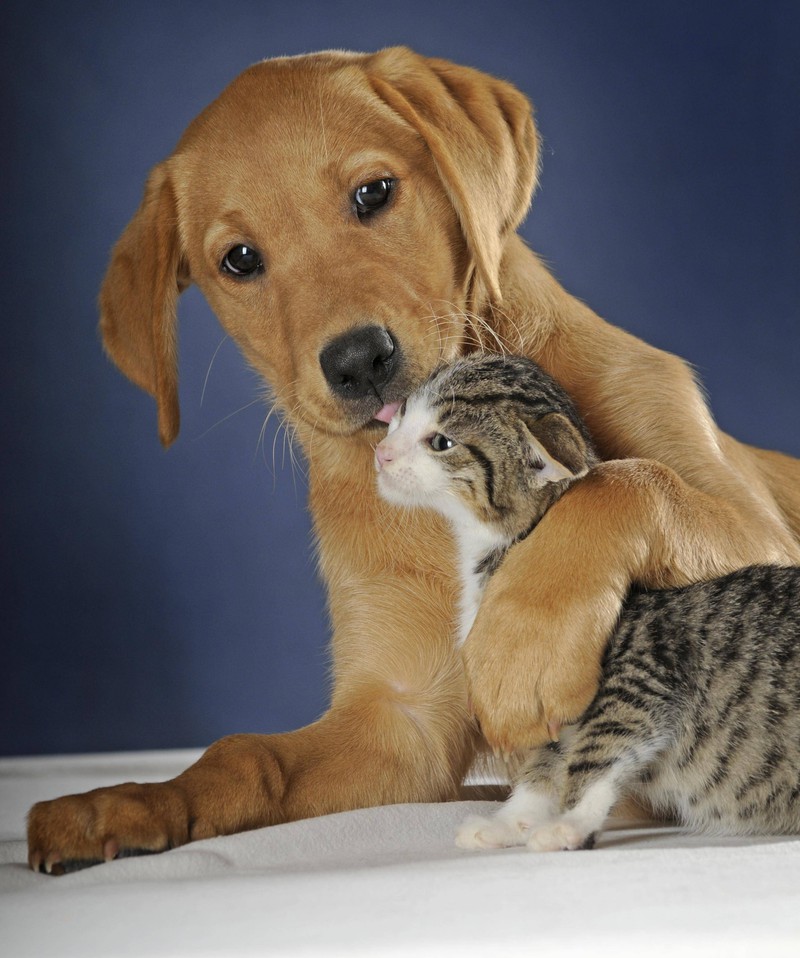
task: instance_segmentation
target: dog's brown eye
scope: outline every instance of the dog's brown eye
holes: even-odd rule
[[[384,206],[390,197],[394,184],[394,180],[390,178],[383,178],[363,185],[357,188],[353,196],[356,212],[359,218],[364,218]]]
[[[241,244],[238,244],[230,249],[223,259],[221,266],[222,271],[237,277],[249,276],[263,269],[263,261],[260,253],[255,248]]]

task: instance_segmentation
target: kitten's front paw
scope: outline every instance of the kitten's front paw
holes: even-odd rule
[[[525,845],[529,831],[521,823],[516,827],[505,822],[498,818],[473,817],[465,821],[459,828],[456,835],[456,846],[469,850],[480,849],[493,849]]]
[[[562,821],[557,821],[536,829],[530,836],[527,842],[527,847],[533,851],[551,851],[589,849],[594,845],[594,833],[586,834],[577,829],[573,824]]]

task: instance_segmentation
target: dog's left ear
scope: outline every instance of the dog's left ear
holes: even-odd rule
[[[371,85],[381,99],[416,129],[427,143],[445,188],[456,211],[479,276],[492,302],[500,302],[499,271],[506,238],[519,226],[529,207],[538,172],[538,141],[529,100],[512,85],[484,73],[443,60],[423,57],[402,46],[380,51],[367,61],[366,69]]]

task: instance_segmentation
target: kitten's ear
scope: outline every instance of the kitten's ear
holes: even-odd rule
[[[561,413],[551,413],[535,420],[526,420],[525,424],[531,435],[531,449],[534,459],[543,463],[542,469],[537,469],[540,478],[548,482],[557,482],[567,479],[580,477],[588,471],[590,455],[586,442],[576,427]]]

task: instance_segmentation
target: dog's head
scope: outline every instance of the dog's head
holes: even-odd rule
[[[499,274],[504,245],[527,212],[537,171],[537,142],[529,101],[511,85],[471,69],[393,48],[371,55],[334,52],[265,61],[246,70],[190,125],[172,156],[152,170],[140,208],[115,247],[101,294],[101,327],[106,349],[124,373],[158,400],[160,440],[170,445],[179,429],[176,352],[176,306],[179,293],[192,281],[199,286],[222,324],[253,366],[266,378],[289,416],[334,434],[354,434],[390,411],[436,364],[467,349],[467,314],[500,299]]]

